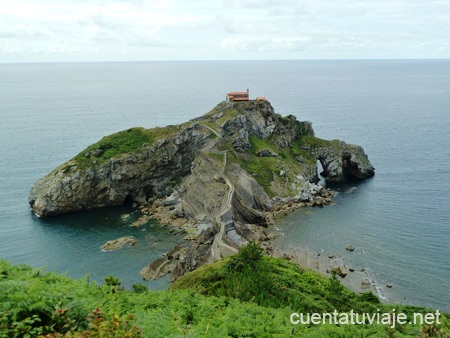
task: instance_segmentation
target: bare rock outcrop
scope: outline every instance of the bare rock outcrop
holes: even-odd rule
[[[268,224],[264,215],[264,211],[270,210],[272,206],[272,202],[267,194],[262,187],[258,184],[256,180],[237,164],[233,163],[227,173],[228,177],[233,181],[235,188],[235,193],[232,201],[233,211],[233,219],[244,224],[246,223],[257,224],[265,226]]]
[[[274,113],[273,107],[266,101],[245,103],[241,106],[243,114],[225,121],[221,127],[221,134],[226,139],[230,139],[235,151],[242,152],[251,148],[251,144],[249,138],[252,135],[260,139],[272,137],[275,144],[281,149],[290,146],[302,135],[314,135],[311,123],[307,121],[303,122],[299,122],[294,115],[290,115],[284,118]]]
[[[186,273],[194,270],[209,261],[211,247],[218,229],[211,226],[203,230],[190,246],[182,246],[174,248],[162,257],[155,260],[141,270],[140,275],[144,280],[148,280],[157,279],[167,274],[170,274],[169,281],[171,282],[175,281]]]
[[[128,199],[140,203],[145,203],[148,198],[152,196],[160,197],[172,193],[174,183],[190,173],[193,160],[208,141],[209,131],[202,128],[187,127],[171,137],[158,140],[151,145],[145,144],[134,152],[111,158],[101,165],[95,165],[85,168],[80,168],[71,160],[36,182],[29,193],[29,202],[35,214],[42,217],[108,206],[121,205]],[[91,153],[85,155],[91,157]]]
[[[219,175],[221,163],[216,159],[201,153],[193,162],[191,168],[191,173],[186,178],[181,185],[180,192],[182,199],[183,208],[187,217],[192,219],[213,221],[214,215],[221,209],[224,197],[227,190],[227,186],[224,179]]]
[[[371,177],[374,175],[375,169],[370,162],[362,147],[348,144],[343,141],[331,141],[328,147],[320,146],[313,151],[318,160],[322,163],[323,171],[321,174],[328,182],[341,182],[348,178],[359,179],[363,179]]]

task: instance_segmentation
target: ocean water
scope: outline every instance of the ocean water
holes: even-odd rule
[[[294,248],[301,245],[342,256],[354,265],[366,267],[379,285],[394,284],[392,289],[382,288],[382,292],[389,300],[450,310],[450,191],[448,181],[450,162],[450,60],[354,60],[348,61],[241,61],[116,63],[6,64],[0,64],[0,258],[66,273],[73,278],[90,273],[90,279],[99,281],[111,274],[120,278],[127,287],[140,281],[138,273],[141,268],[181,241],[182,237],[171,235],[166,228],[153,224],[136,230],[120,217],[133,211],[126,207],[108,209],[44,219],[34,217],[27,204],[28,191],[36,180],[105,135],[134,126],[152,127],[179,123],[206,113],[224,98],[226,91],[250,89],[250,96],[267,96],[278,114],[294,114],[300,120],[311,120],[317,136],[326,139],[336,138],[362,145],[376,169],[375,177],[363,182],[348,182],[334,187],[338,192],[333,206],[301,209],[278,221],[275,226],[280,235],[278,244]],[[105,241],[131,233],[140,240],[139,245],[114,252],[101,252],[100,247]],[[164,280],[148,285],[155,289],[166,287],[168,283]],[[350,244],[357,248],[349,254],[344,247]]]

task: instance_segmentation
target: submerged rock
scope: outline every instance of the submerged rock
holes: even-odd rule
[[[362,281],[360,287],[363,290],[367,290],[371,288],[372,283],[367,279],[366,279]]]
[[[139,218],[131,224],[134,227],[140,227],[146,224],[151,220],[151,216],[147,215],[144,215]]]

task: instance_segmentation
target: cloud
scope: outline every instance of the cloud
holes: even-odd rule
[[[400,57],[450,57],[450,48],[447,41],[450,33],[450,2],[442,0],[344,0],[336,1],[314,0],[233,0],[221,1],[199,0],[192,2],[177,0],[71,0],[49,1],[15,0],[2,5],[0,13],[0,61],[16,60],[17,55],[26,60],[30,51],[47,55],[50,60],[78,60],[81,54],[87,59],[122,60],[125,51],[126,57],[133,59],[160,58],[164,59],[179,58],[241,58],[307,58]]]
[[[133,24],[122,18],[112,17],[97,13],[91,16],[82,18],[78,22],[80,34],[80,38],[83,37],[89,41],[96,44],[100,44],[124,46],[161,46],[165,44],[159,34],[161,28],[159,23],[140,25]]]
[[[52,32],[45,28],[38,25],[29,24],[25,23],[9,23],[4,21],[0,21],[0,38],[13,39],[36,39],[50,37],[54,36],[53,32]]]
[[[281,49],[286,51],[293,50],[300,50],[304,49],[304,46],[309,43],[310,39],[309,37],[282,37],[278,36],[274,37],[249,37],[245,38],[241,37],[233,38],[226,38],[220,43],[220,47],[225,50],[240,50],[260,52],[271,51],[277,51]]]

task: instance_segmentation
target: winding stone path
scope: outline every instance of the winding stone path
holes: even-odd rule
[[[221,171],[222,176],[225,180],[229,187],[227,200],[221,212],[217,216],[217,221],[220,225],[220,230],[216,238],[219,246],[221,246],[226,249],[231,251],[236,254],[238,251],[237,249],[223,242],[223,236],[225,229],[225,221],[222,220],[222,216],[231,208],[232,199],[234,192],[234,186],[228,178],[224,173],[227,159],[226,155],[226,151],[224,151],[224,158],[223,165]]]
[[[217,131],[210,127],[206,125],[202,124],[198,124],[196,125],[201,126],[208,129],[212,132],[218,137],[220,138],[222,137]]]
[[[223,236],[225,232],[225,224],[226,222],[222,219],[225,214],[230,210],[233,196],[235,189],[233,185],[229,179],[225,174],[225,170],[227,162],[227,153],[225,150],[223,154],[224,155],[222,167],[220,173],[229,187],[226,202],[220,212],[216,215],[215,220],[220,226],[220,231],[216,236],[212,245],[211,249],[212,253],[212,257],[214,261],[219,259],[222,257],[237,253],[238,251],[237,249],[229,245],[223,241]],[[202,124],[196,124],[199,126],[206,128],[212,132],[220,139],[223,137],[220,134],[212,128],[206,125]],[[203,150],[209,150],[217,142],[212,142],[206,146]]]

